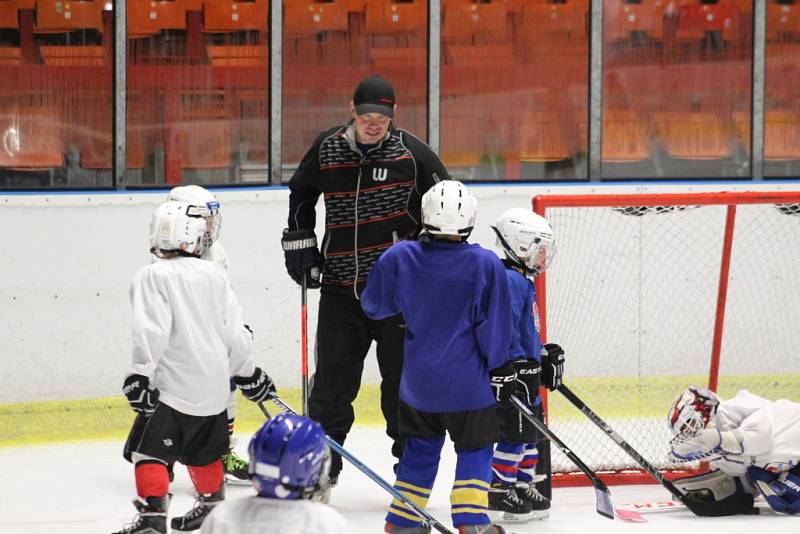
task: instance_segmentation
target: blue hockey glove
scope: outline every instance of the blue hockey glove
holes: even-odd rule
[[[790,471],[777,474],[755,466],[751,466],[747,470],[746,476],[765,498],[770,507],[776,512],[794,515],[800,513],[800,475]]]

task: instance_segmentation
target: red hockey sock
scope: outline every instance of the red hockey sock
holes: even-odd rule
[[[201,494],[207,494],[214,493],[219,491],[223,482],[224,476],[222,462],[218,459],[210,464],[203,466],[187,466],[191,479],[197,492]]]
[[[143,498],[150,497],[162,497],[167,494],[169,485],[169,480],[166,466],[161,463],[149,462],[137,464],[135,468],[135,475],[137,491],[138,496]]]

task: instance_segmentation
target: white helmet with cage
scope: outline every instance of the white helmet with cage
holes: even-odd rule
[[[682,394],[677,397],[670,408],[668,416],[668,425],[674,439],[682,437],[690,438],[709,425],[712,417],[716,412],[721,399],[711,390],[690,385]]]
[[[547,269],[556,253],[553,230],[545,218],[529,210],[521,208],[511,208],[502,213],[493,229],[497,236],[497,244],[504,252],[507,258],[518,267],[527,273],[535,276]]]
[[[209,221],[213,214],[206,206],[174,201],[166,201],[157,207],[152,216],[149,236],[152,253],[160,257],[167,257],[179,254],[199,256],[212,244],[209,232]]]
[[[220,204],[213,193],[202,187],[197,185],[186,185],[173,188],[168,194],[167,201],[174,201],[183,202],[199,206],[205,206],[212,215],[208,218],[209,224],[209,234],[212,242],[216,242],[221,231],[222,217],[220,211]]]
[[[445,180],[434,185],[423,196],[421,201],[422,223],[424,233],[432,235],[448,235],[461,236],[464,240],[469,236],[474,227],[477,208],[477,199],[473,197],[465,185],[458,181],[452,180]]]

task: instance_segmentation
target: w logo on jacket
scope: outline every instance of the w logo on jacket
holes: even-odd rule
[[[380,182],[386,181],[388,174],[388,168],[373,168],[372,177],[373,181]]]

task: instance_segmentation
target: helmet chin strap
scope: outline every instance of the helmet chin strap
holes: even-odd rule
[[[508,243],[503,237],[500,231],[494,226],[490,226],[496,234],[508,257],[508,258],[515,268],[517,268],[527,275],[534,275],[538,274],[538,270],[529,268],[516,254],[512,249]]]

